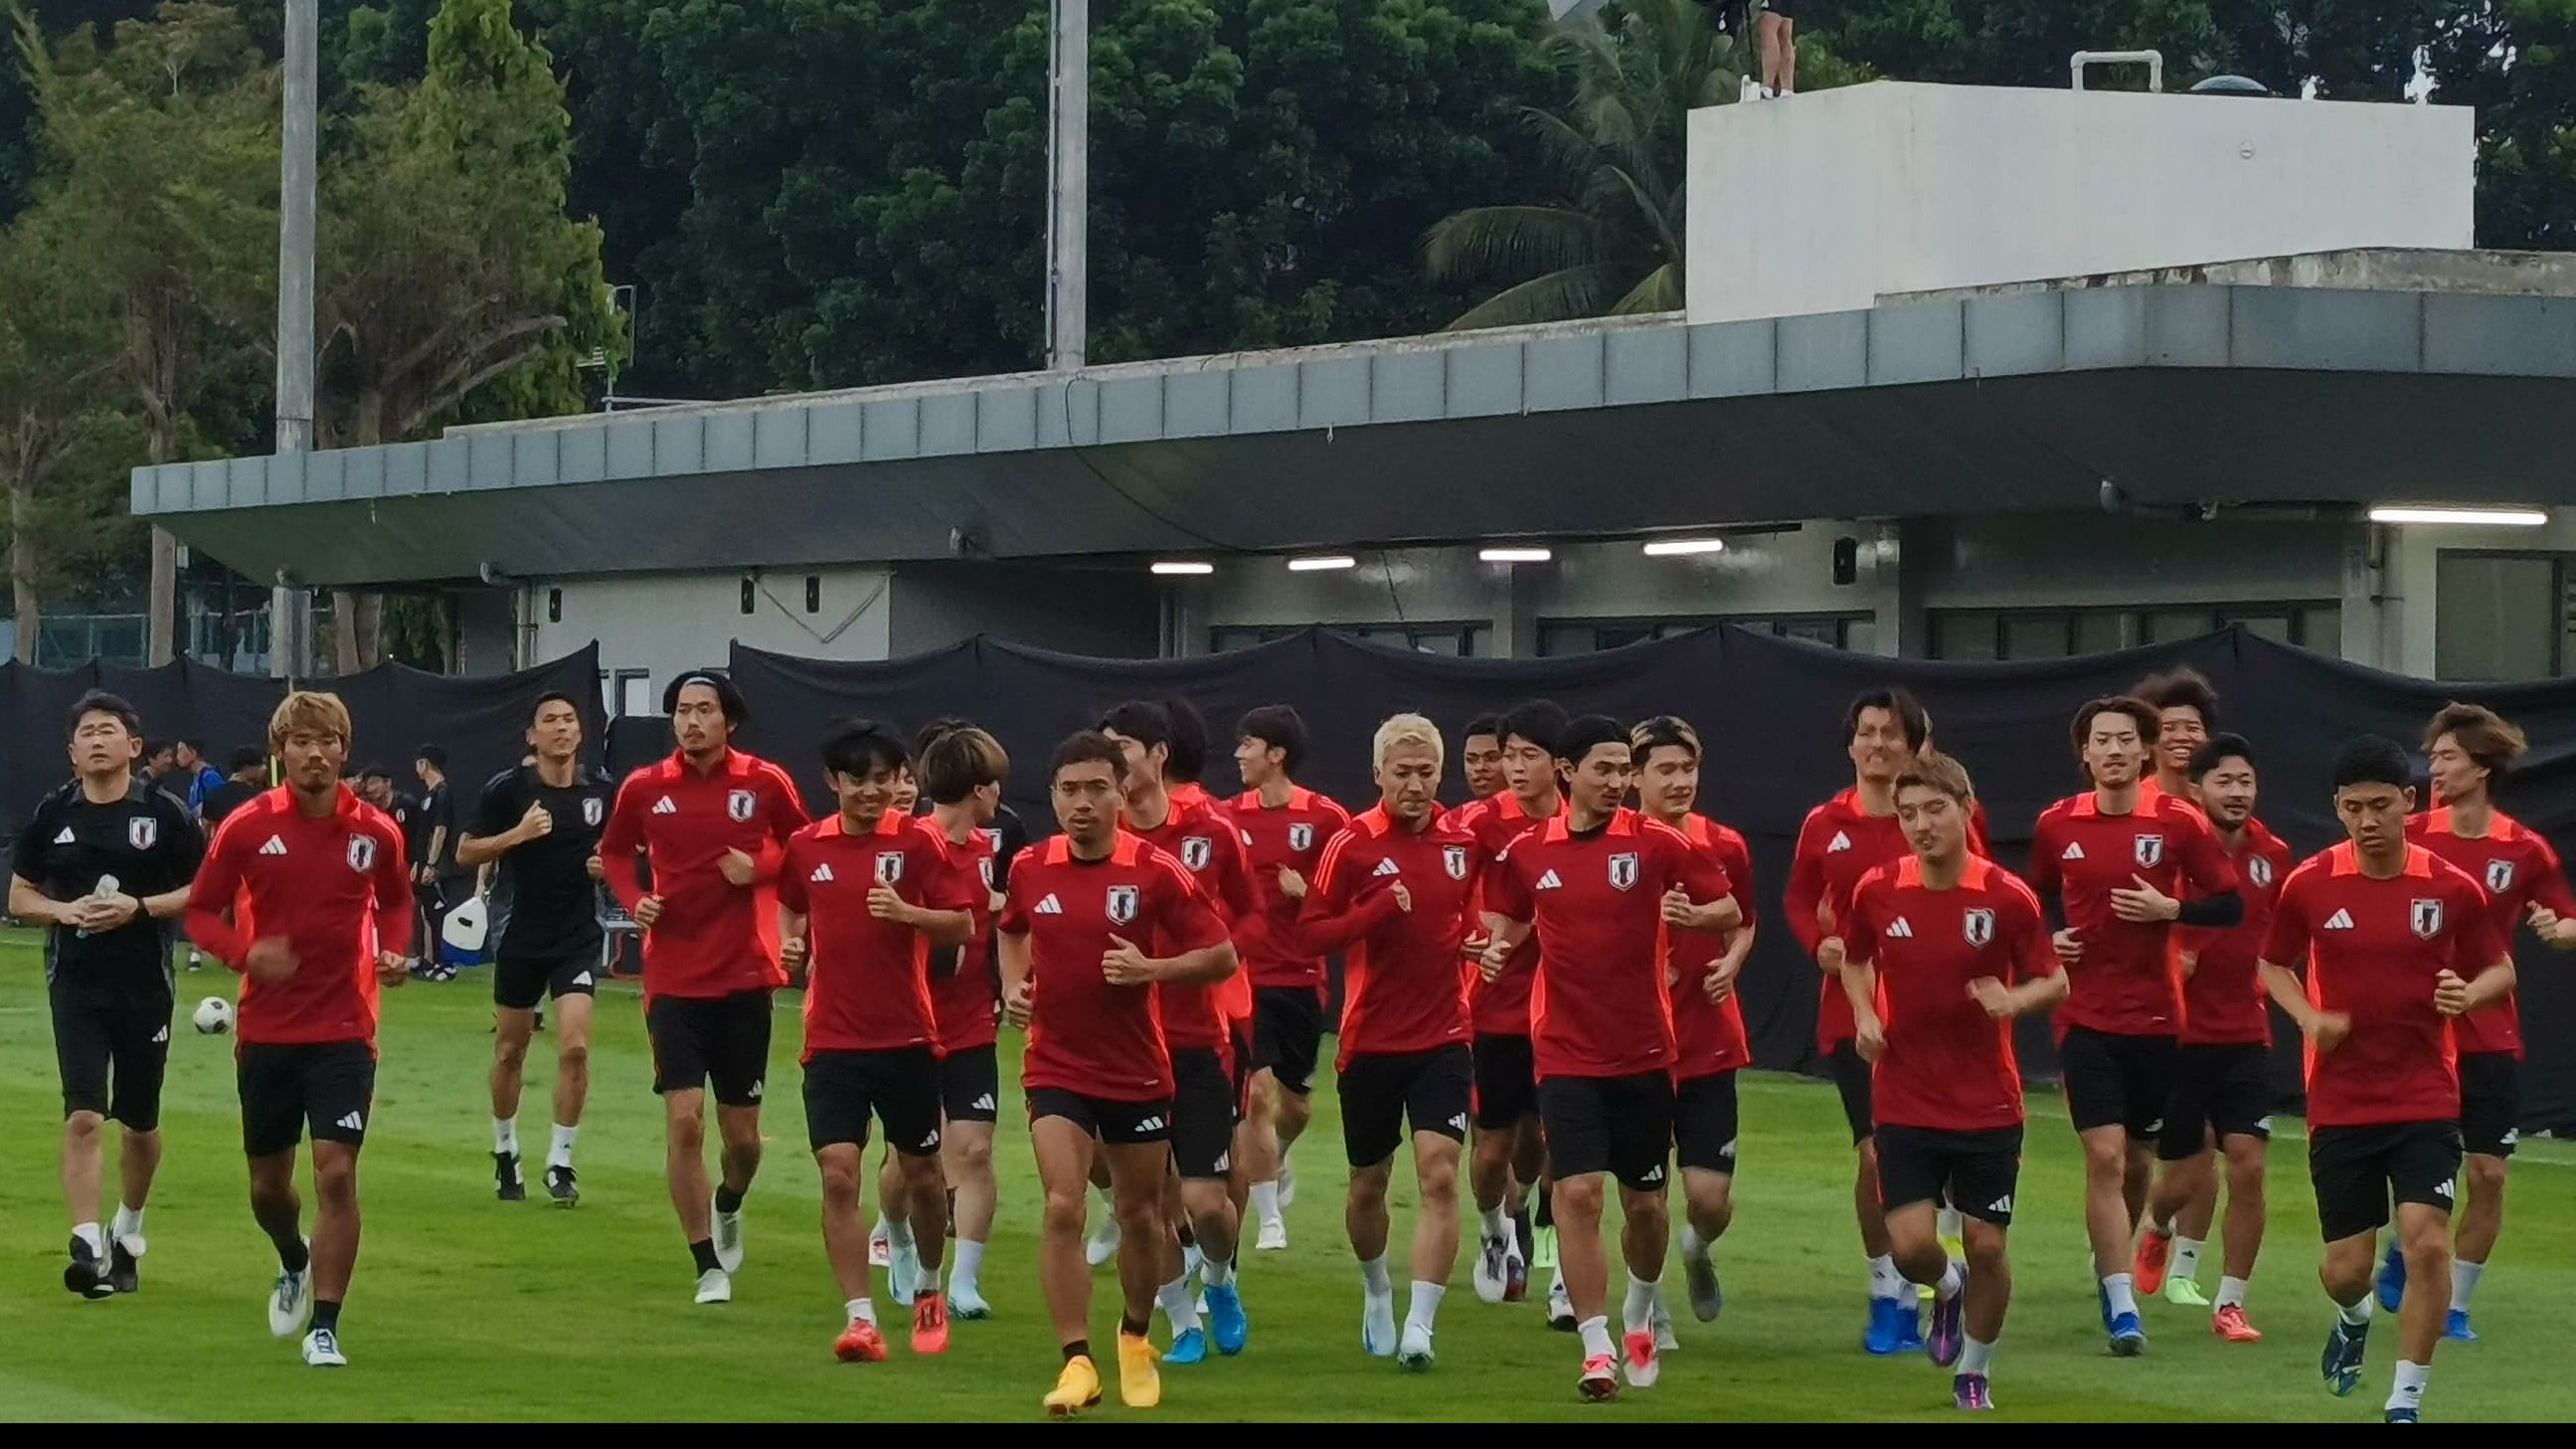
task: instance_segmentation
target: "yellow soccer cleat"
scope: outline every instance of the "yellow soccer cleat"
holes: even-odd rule
[[[1148,1409],[1158,1406],[1160,1398],[1160,1379],[1157,1357],[1147,1338],[1121,1332],[1118,1339],[1119,1373],[1122,1402],[1131,1409]]]
[[[1089,1356],[1076,1356],[1066,1361],[1055,1386],[1044,1398],[1045,1407],[1050,1416],[1070,1417],[1098,1404],[1102,1396],[1102,1385],[1096,1368]]]

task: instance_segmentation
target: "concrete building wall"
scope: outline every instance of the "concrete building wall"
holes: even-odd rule
[[[600,668],[614,675],[641,671],[647,678],[644,691],[658,704],[659,691],[672,675],[690,668],[724,664],[734,641],[772,651],[816,658],[868,660],[888,657],[891,576],[882,568],[827,567],[763,573],[754,581],[752,613],[742,612],[742,573],[636,574],[534,580],[525,586],[530,662],[561,657],[596,638],[600,646]],[[807,579],[815,580],[817,608],[807,610]]]
[[[901,565],[894,569],[888,639],[891,658],[942,649],[978,635],[1060,652],[1109,657],[1156,657],[1161,645],[1162,597],[1159,581],[1135,566],[1053,568],[1042,565],[962,563]]]

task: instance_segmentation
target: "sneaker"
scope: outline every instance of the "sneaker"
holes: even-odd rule
[[[2393,1239],[2387,1249],[2376,1277],[2376,1289],[2381,1310],[2388,1313],[2398,1313],[2402,1302],[2406,1279],[2406,1267],[2400,1246]]]
[[[833,1344],[833,1354],[842,1363],[882,1362],[886,1355],[886,1348],[882,1335],[874,1323],[863,1320],[852,1320]]]
[[[898,1306],[910,1307],[915,1301],[922,1272],[917,1244],[893,1244],[886,1270],[890,1295]]]
[[[116,1290],[108,1280],[105,1265],[101,1264],[96,1254],[84,1240],[74,1235],[70,1240],[70,1261],[63,1271],[63,1283],[68,1291],[93,1301],[112,1297]]]
[[[1698,1253],[1685,1255],[1683,1261],[1689,1305],[1696,1319],[1704,1323],[1714,1321],[1720,1314],[1723,1304],[1722,1288],[1709,1255],[1704,1250]]]
[[[943,1355],[949,1344],[948,1314],[942,1296],[935,1289],[917,1294],[912,1305],[913,1317],[910,1348],[917,1355]]]
[[[1146,1337],[1121,1332],[1118,1336],[1119,1377],[1122,1403],[1130,1409],[1148,1409],[1158,1406],[1160,1398],[1160,1380],[1155,1353]]]
[[[2164,1285],[2172,1250],[2172,1235],[2149,1229],[2141,1234],[2133,1257],[2132,1274],[2135,1291],[2141,1297],[2157,1294]]]
[[[492,1154],[495,1164],[496,1199],[506,1202],[524,1201],[525,1192],[520,1170],[519,1159],[516,1154],[497,1152]]]
[[[1988,1377],[1981,1374],[1959,1374],[1954,1376],[1954,1408],[1964,1412],[1981,1412],[1992,1411],[1994,1407]]]
[[[1163,1355],[1162,1362],[1174,1366],[1192,1366],[1204,1363],[1207,1356],[1207,1335],[1203,1327],[1193,1327],[1174,1336],[1170,1349]]]
[[[1505,1301],[1506,1287],[1506,1241],[1501,1238],[1482,1235],[1477,1257],[1471,1269],[1473,1287],[1479,1300],[1487,1304],[1498,1304]]]
[[[2102,1328],[2106,1335],[2112,1330],[2113,1314],[2106,1289],[2097,1281],[2096,1286],[2098,1306]]]
[[[1364,1353],[1376,1357],[1389,1357],[1397,1351],[1397,1328],[1392,1291],[1382,1294],[1368,1292],[1364,1287],[1361,1340]]]
[[[1504,1303],[1524,1303],[1527,1295],[1528,1265],[1527,1259],[1515,1243],[1506,1248]]]
[[[2117,1357],[2134,1357],[2142,1355],[2146,1350],[2147,1342],[2139,1316],[2134,1313],[2120,1313],[2115,1315],[2109,1335],[2110,1352]]]
[[[1096,1269],[1112,1261],[1116,1255],[1122,1236],[1120,1228],[1114,1217],[1105,1217],[1085,1243],[1085,1263]]]
[[[1431,1331],[1409,1322],[1404,1327],[1396,1356],[1399,1367],[1408,1372],[1425,1372],[1432,1367],[1434,1360]]]
[[[110,1287],[116,1294],[131,1294],[139,1291],[139,1251],[130,1251],[124,1239],[110,1239],[110,1262],[107,1280]]]
[[[345,1367],[348,1362],[337,1343],[335,1330],[316,1328],[304,1337],[301,1348],[302,1362],[311,1367]]]
[[[892,1251],[890,1241],[880,1234],[871,1233],[868,1246],[870,1267],[883,1268],[890,1266]]]
[[[1617,1387],[1613,1356],[1598,1355],[1585,1358],[1578,1381],[1578,1390],[1582,1398],[1591,1402],[1606,1402],[1616,1397]]]
[[[703,1271],[697,1279],[694,1302],[700,1305],[726,1304],[731,1301],[730,1275],[722,1267]]]
[[[2207,1293],[2193,1278],[2182,1276],[2169,1276],[2164,1283],[2162,1295],[2168,1304],[2189,1308],[2208,1308],[2212,1301]]]
[[[948,1315],[951,1319],[970,1321],[989,1320],[993,1312],[974,1284],[959,1284],[953,1281],[946,1297]]]
[[[1547,1295],[1547,1319],[1549,1329],[1561,1332],[1574,1332],[1578,1325],[1565,1286],[1560,1278],[1551,1282]]]
[[[2420,1410],[2413,1408],[2384,1408],[2383,1423],[2420,1423]]]
[[[1623,1354],[1626,1380],[1630,1387],[1640,1389],[1652,1388],[1659,1376],[1659,1358],[1652,1331],[1630,1331],[1623,1336]]]
[[[1219,1354],[1230,1357],[1241,1354],[1248,1339],[1248,1321],[1236,1284],[1229,1282],[1223,1285],[1206,1287],[1201,1295],[1206,1305],[1201,1309],[1210,1337]]]
[[[1101,1382],[1095,1366],[1087,1356],[1077,1356],[1066,1361],[1053,1389],[1042,1398],[1045,1409],[1050,1416],[1070,1417],[1099,1404],[1102,1397]]]
[[[2452,1309],[2447,1312],[2443,1337],[2447,1342],[2472,1343],[2479,1341],[2479,1336],[2470,1326],[2469,1311],[2460,1309]]]
[[[1892,1356],[1900,1351],[1900,1332],[1897,1320],[1901,1316],[1910,1316],[1915,1310],[1912,1304],[1897,1298],[1885,1298],[1873,1295],[1867,1300],[1868,1310],[1863,1339],[1864,1352],[1871,1356]]]
[[[2261,1341],[2262,1334],[2251,1325],[2242,1305],[2230,1304],[2219,1308],[2213,1316],[2211,1323],[2213,1335],[2231,1343],[2252,1343]]]
[[[281,1271],[274,1285],[268,1307],[268,1322],[273,1336],[282,1339],[295,1337],[302,1332],[310,1315],[313,1292],[308,1242],[308,1264],[304,1270],[291,1272]]]
[[[742,1213],[738,1210],[730,1213],[712,1209],[712,1231],[713,1245],[720,1269],[728,1274],[739,1272],[744,1256]]]
[[[1947,1367],[1957,1364],[1964,1346],[1964,1319],[1965,1285],[1964,1280],[1960,1291],[1945,1300],[1936,1294],[1927,1342],[1927,1354],[1936,1365]]]
[[[1260,1223],[1257,1234],[1255,1246],[1257,1251],[1272,1252],[1284,1250],[1289,1244],[1283,1220],[1268,1220]]]
[[[2338,1397],[2350,1396],[2357,1388],[2364,1361],[2368,1331],[2367,1323],[2357,1327],[2346,1324],[2338,1317],[2332,1325],[2321,1358],[2321,1373],[2331,1393]]]
[[[569,1208],[576,1206],[580,1197],[575,1169],[567,1164],[547,1166],[544,1177],[544,1184],[550,1198],[558,1207]]]

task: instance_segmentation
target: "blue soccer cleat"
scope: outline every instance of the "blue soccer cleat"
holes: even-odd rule
[[[2328,1389],[2337,1397],[2349,1396],[2357,1389],[2364,1360],[2369,1325],[2351,1326],[2337,1319],[2331,1329],[2321,1357],[2321,1372]]]
[[[2462,1309],[2452,1309],[2447,1312],[2443,1337],[2447,1341],[2463,1343],[2474,1343],[2479,1341],[2479,1335],[2470,1327],[2469,1311]]]
[[[1890,1303],[1897,1332],[1897,1352],[1921,1351],[1925,1346],[1922,1334],[1922,1317],[1918,1299],[1910,1293]]]
[[[1161,1361],[1164,1366],[1189,1366],[1203,1363],[1207,1355],[1207,1334],[1202,1328],[1194,1327],[1177,1335],[1170,1348],[1162,1357]]]
[[[2102,1328],[2106,1335],[2113,1330],[2113,1312],[2106,1288],[2097,1283],[2097,1302]]]
[[[1864,1352],[1872,1356],[1891,1356],[1897,1352],[1897,1329],[1890,1309],[1896,1306],[1893,1300],[1873,1296],[1867,1299],[1868,1310],[1863,1339]]]
[[[1243,1352],[1248,1336],[1248,1321],[1236,1285],[1230,1283],[1206,1288],[1208,1334],[1219,1354],[1233,1356]]]
[[[2401,1248],[2393,1239],[2388,1247],[2376,1277],[2376,1289],[2381,1310],[2392,1314],[2399,1311],[2406,1283],[2407,1272]]]
[[[2112,1355],[2123,1358],[2140,1356],[2146,1352],[2147,1340],[2139,1316],[2133,1312],[2124,1312],[2114,1316],[2109,1332],[2109,1345]]]

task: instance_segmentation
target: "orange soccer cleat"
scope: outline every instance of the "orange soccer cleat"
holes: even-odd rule
[[[2262,1335],[2250,1322],[2242,1306],[2237,1304],[2227,1304],[2218,1308],[2210,1321],[2213,1334],[2230,1343],[2253,1343],[2261,1341]]]
[[[881,1362],[886,1356],[885,1342],[874,1323],[863,1320],[851,1321],[834,1343],[834,1355],[840,1362]]]
[[[2156,1294],[2162,1289],[2172,1249],[2172,1237],[2168,1234],[2159,1234],[2151,1228],[2141,1234],[2132,1265],[2133,1288],[2140,1297]]]
[[[949,1343],[948,1317],[942,1295],[934,1291],[927,1291],[918,1295],[914,1302],[910,1349],[916,1354],[935,1355],[944,1353]]]

